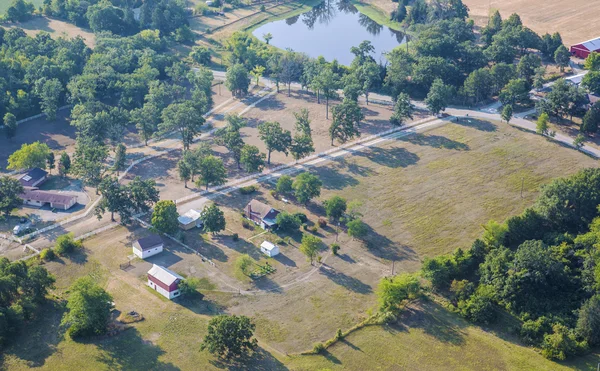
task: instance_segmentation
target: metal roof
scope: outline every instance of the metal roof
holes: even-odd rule
[[[155,234],[153,234],[146,237],[141,238],[136,241],[135,241],[139,246],[142,250],[148,250],[156,246],[164,244],[163,243],[162,238]]]
[[[593,39],[581,43],[580,45],[584,46],[586,48],[590,51],[596,51],[600,50],[600,37]]]
[[[28,190],[19,196],[22,199],[27,200],[31,200],[46,203],[54,203],[66,205],[70,204],[74,200],[72,199],[77,199],[77,196],[45,191],[35,190]]]
[[[147,273],[160,281],[166,285],[169,286],[178,280],[183,280],[184,278],[176,273],[162,266],[157,265],[153,263],[153,267]]]
[[[270,251],[276,248],[277,246],[272,243],[268,241],[263,241],[261,244],[261,248],[263,248],[268,251]]]
[[[198,210],[191,209],[184,214],[178,217],[178,221],[180,224],[187,225],[196,221],[200,218],[201,214]]]

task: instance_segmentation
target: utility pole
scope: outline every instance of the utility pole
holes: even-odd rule
[[[521,192],[521,198],[523,198],[523,194],[524,182],[524,177],[522,177],[522,181]],[[598,371],[600,371],[599,369]]]

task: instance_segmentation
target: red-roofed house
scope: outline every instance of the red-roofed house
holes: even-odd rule
[[[583,59],[587,58],[592,52],[600,52],[600,37],[590,40],[571,46],[570,51],[572,55],[577,57]]]
[[[162,295],[169,299],[172,299],[179,296],[180,293],[178,285],[184,278],[164,267],[154,264],[153,266],[148,272],[148,285]]]

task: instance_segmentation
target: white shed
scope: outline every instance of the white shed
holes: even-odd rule
[[[138,240],[133,243],[133,253],[141,259],[145,259],[152,256],[157,254],[163,251],[164,244],[160,236],[154,234],[149,236],[142,238]]]
[[[203,228],[203,222],[201,219],[201,212],[193,209],[191,209],[184,214],[178,217],[179,227],[184,230],[189,230],[195,228]]]
[[[268,241],[263,241],[263,242],[260,246],[260,250],[266,255],[270,257],[277,256],[280,252],[278,246]]]

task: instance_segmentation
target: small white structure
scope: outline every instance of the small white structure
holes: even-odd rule
[[[164,244],[160,236],[154,234],[147,237],[142,238],[138,240],[133,243],[133,253],[141,259],[145,259],[152,256],[157,254],[163,251]]]
[[[180,291],[178,285],[184,278],[176,273],[162,266],[153,264],[153,266],[148,272],[148,285],[162,295],[169,299],[172,299],[180,295]]]
[[[263,242],[260,246],[260,250],[266,255],[270,257],[274,257],[280,253],[278,246],[268,241],[263,241]]]
[[[184,214],[178,217],[179,227],[183,230],[189,230],[195,228],[203,228],[203,222],[200,217],[201,217],[201,212],[197,211],[198,210],[191,209]]]

